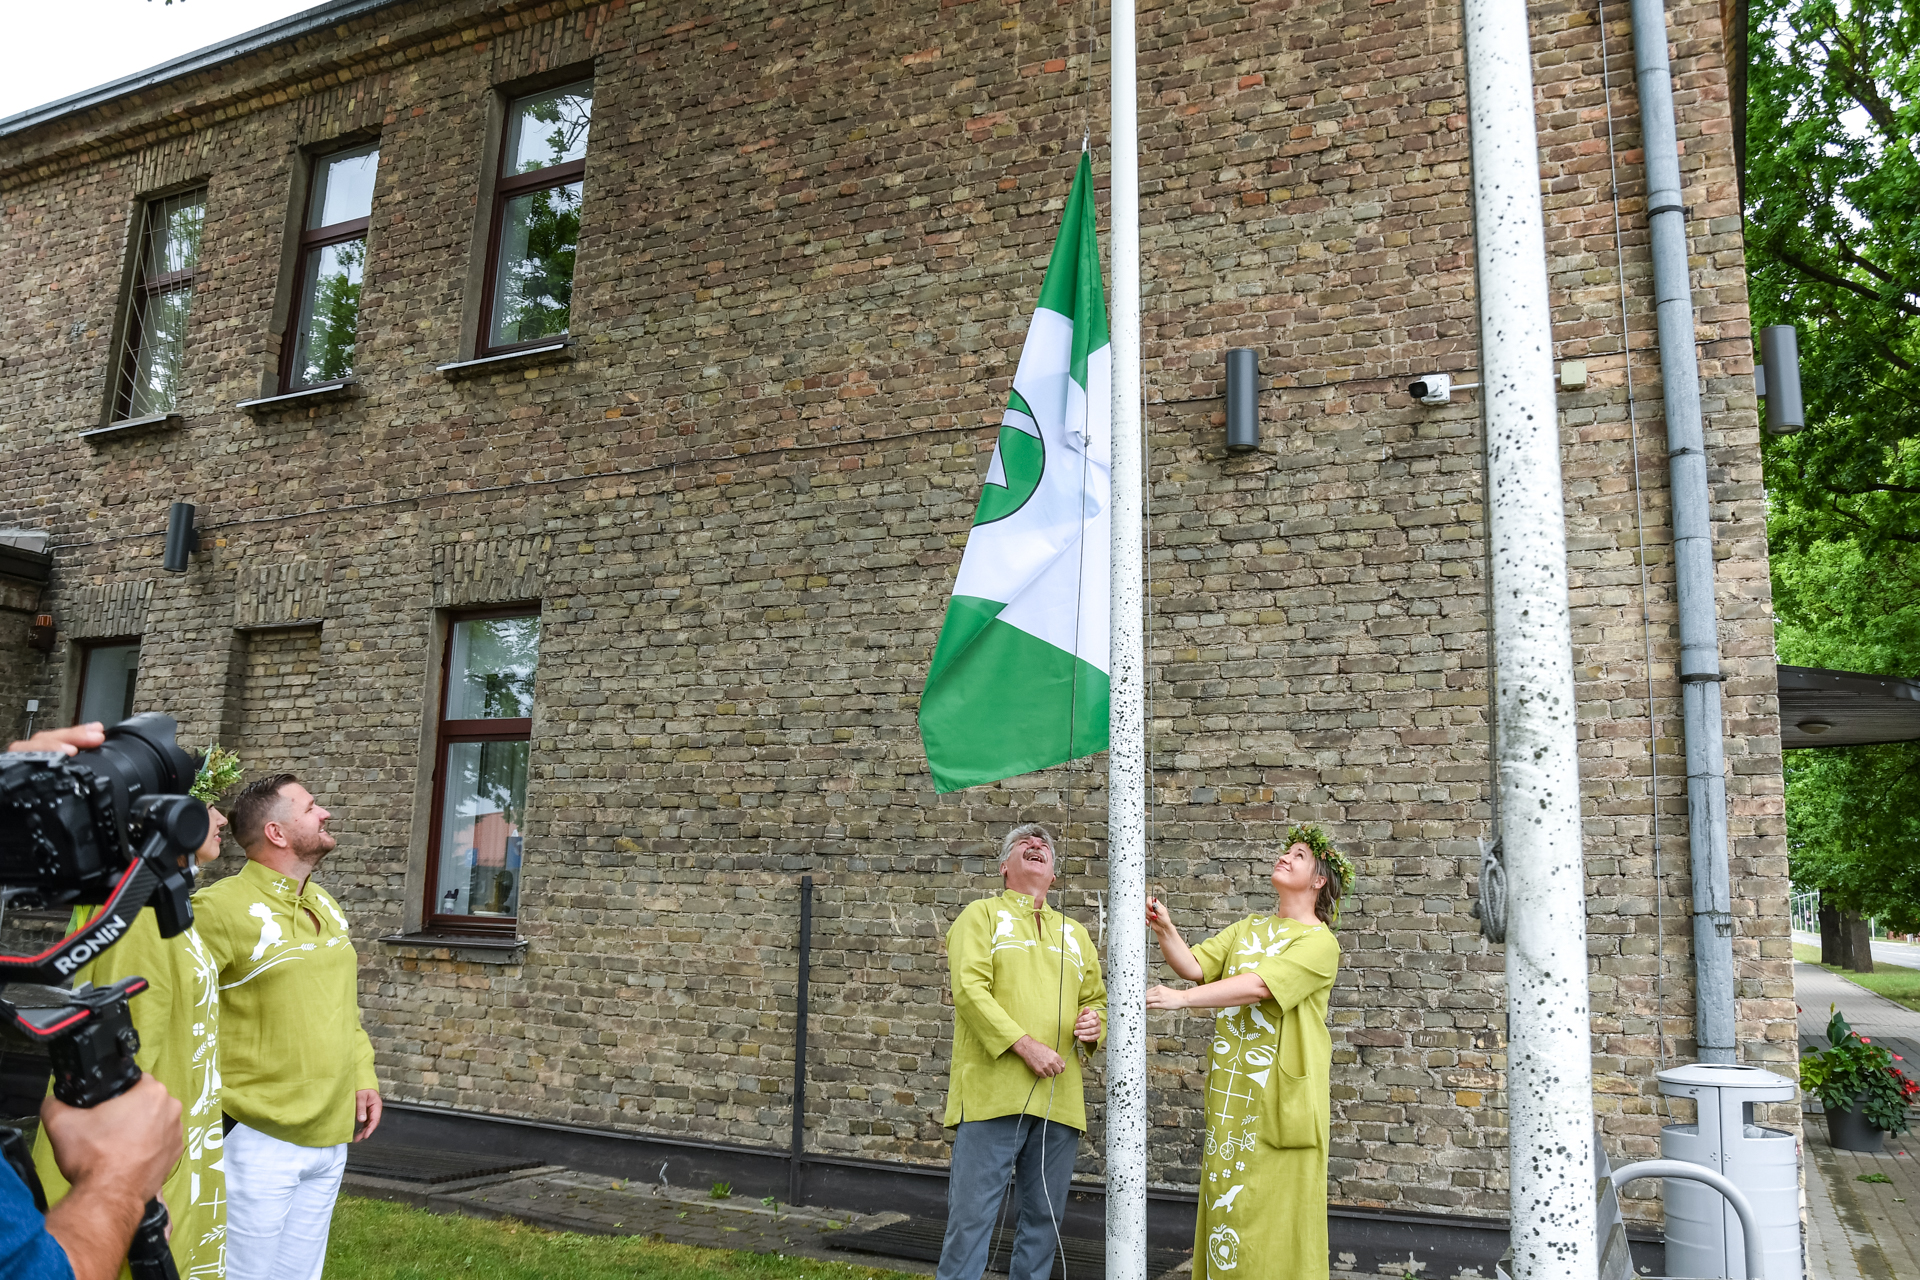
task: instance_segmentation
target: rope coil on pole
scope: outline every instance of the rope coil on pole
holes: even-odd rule
[[[1470,909],[1470,916],[1479,921],[1481,934],[1490,942],[1501,945],[1506,941],[1507,923],[1507,879],[1501,840],[1496,838],[1490,844],[1482,840],[1482,859],[1479,880],[1479,896]]]

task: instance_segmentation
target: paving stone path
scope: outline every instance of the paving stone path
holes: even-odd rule
[[[1837,1005],[1861,1034],[1903,1039],[1920,1047],[1920,1012],[1883,997],[1815,964],[1796,962],[1794,968],[1796,999],[1800,1009],[1799,1022],[1801,1036],[1815,1035],[1824,1046],[1824,1029],[1829,1017],[1829,1005]],[[1920,949],[1875,943],[1876,964],[1901,963],[1887,954],[1892,951],[1920,953]],[[1811,937],[1817,945],[1816,935],[1796,935],[1796,942]]]
[[[1887,1140],[1884,1154],[1839,1151],[1830,1146],[1820,1103],[1811,1097],[1804,1099],[1803,1152],[1807,1207],[1807,1280],[1889,1280],[1920,1276],[1920,1130]],[[1903,1056],[1910,1072],[1920,1068],[1920,1014],[1810,963],[1794,965],[1801,1049],[1823,1049],[1831,1007],[1837,1006],[1857,1032]],[[1876,960],[1903,958],[1882,956],[1876,943]]]
[[[1836,1005],[1860,1035],[1888,1047],[1903,1058],[1909,1075],[1920,1071],[1920,1012],[1888,999],[1813,964],[1795,962],[1794,969],[1799,1038],[1802,1051],[1827,1047],[1824,1031],[1830,1018],[1830,1008]]]
[[[1887,1139],[1885,1152],[1875,1154],[1835,1150],[1828,1142],[1823,1118],[1809,1115],[1803,1132],[1808,1205],[1807,1258],[1808,1280],[1904,1280],[1920,1276],[1920,1160],[1915,1157],[1920,1145],[1909,1146],[1916,1133]]]

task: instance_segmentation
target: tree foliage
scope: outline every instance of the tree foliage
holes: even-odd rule
[[[1920,9],[1901,0],[1753,0],[1747,109],[1746,235],[1754,322],[1797,325],[1809,426],[1802,434],[1769,440],[1764,448],[1775,548],[1798,550],[1825,539],[1858,539],[1870,555],[1895,547],[1920,549],[1920,56]]]
[[[1821,889],[1828,905],[1873,917],[1899,931],[1920,930],[1920,769],[1920,742],[1798,750],[1785,753],[1786,794],[1791,876],[1796,886]],[[1898,552],[1869,555],[1860,538],[1779,549],[1773,558],[1779,658],[1789,664],[1909,676],[1920,670],[1920,598],[1908,560]]]
[[[1875,917],[1903,932],[1920,927],[1920,775],[1920,742],[1880,745],[1791,751],[1785,757],[1791,874],[1795,885],[1820,888],[1830,906]],[[1856,537],[1778,549],[1773,560],[1779,656],[1786,663],[1909,676],[1920,670],[1920,593],[1909,559],[1898,546],[1873,556]]]
[[[1805,432],[1764,442],[1778,650],[1782,662],[1909,677],[1920,675],[1920,12],[1900,0],[1752,0],[1747,89],[1746,237],[1754,322],[1797,327],[1808,424]],[[1920,743],[1788,751],[1785,762],[1793,882],[1822,889],[1827,904],[1909,930],[1920,922]]]

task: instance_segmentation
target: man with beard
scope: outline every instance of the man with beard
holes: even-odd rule
[[[318,1280],[322,1272],[331,1217],[345,1167],[346,1143],[370,1137],[382,1115],[372,1049],[360,1022],[357,1000],[357,961],[344,912],[311,877],[337,841],[324,827],[330,816],[291,773],[249,783],[232,806],[232,834],[248,856],[243,870],[194,896],[197,928],[219,967],[222,1011],[218,1059],[226,1126],[224,1161],[228,1191],[227,1270],[228,1280]]]

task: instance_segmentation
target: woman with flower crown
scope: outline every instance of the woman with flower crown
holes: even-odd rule
[[[1317,826],[1294,826],[1269,876],[1278,899],[1273,913],[1247,917],[1190,950],[1161,902],[1149,897],[1146,916],[1166,962],[1179,977],[1200,985],[1182,990],[1156,985],[1145,994],[1148,1009],[1216,1010],[1206,1094],[1207,1129],[1194,1249],[1194,1280],[1321,1280],[1329,1275],[1327,1208],[1331,1041],[1327,1025],[1328,998],[1340,961],[1333,930],[1341,897],[1353,880],[1351,866]]]

